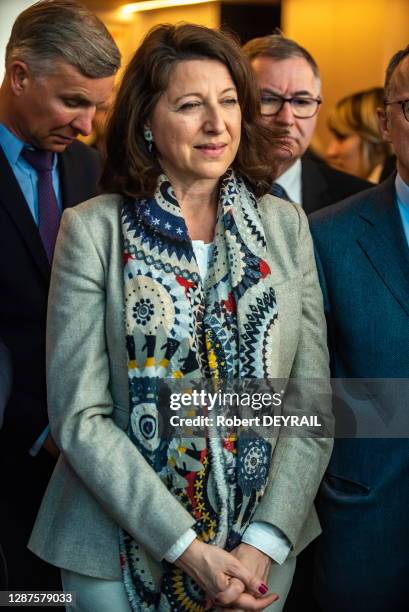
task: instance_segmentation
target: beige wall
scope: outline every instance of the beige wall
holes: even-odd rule
[[[0,0],[0,22],[1,26],[0,31],[0,82],[2,81],[4,74],[4,67],[5,49],[10,36],[13,24],[18,15],[24,10],[33,4],[34,4],[35,0]]]
[[[141,13],[134,13],[129,22],[121,22],[119,11],[115,11],[105,14],[101,12],[99,15],[102,18],[113,35],[120,49],[123,56],[123,65],[125,66],[147,32],[153,27],[161,23],[177,23],[182,21],[195,23],[214,28],[218,28],[220,21],[220,6],[218,2],[149,11]]]
[[[318,132],[319,144],[325,144],[328,136],[325,126],[325,118],[328,108],[341,97],[363,88],[382,85],[386,66],[392,54],[409,43],[409,0],[282,0],[282,26],[284,33],[304,46],[313,54],[321,69],[325,102],[322,107],[319,119]]]

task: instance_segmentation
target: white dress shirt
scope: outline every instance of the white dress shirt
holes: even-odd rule
[[[286,171],[275,180],[286,192],[292,202],[302,205],[302,170],[301,159],[297,159]]]

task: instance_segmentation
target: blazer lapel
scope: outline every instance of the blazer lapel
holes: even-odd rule
[[[20,187],[8,162],[1,147],[0,148],[0,203],[6,210],[8,214],[20,233],[22,239],[31,254],[33,261],[39,269],[43,277],[48,285],[50,276],[50,265],[45,251],[43,246],[39,232]]]
[[[359,211],[360,230],[357,241],[368,258],[377,274],[381,277],[385,285],[409,316],[409,249],[404,233],[398,208],[396,203],[395,188],[395,174],[381,184],[371,195],[364,208]]]
[[[301,178],[302,184],[303,208],[307,215],[321,208],[327,204],[327,197],[326,193],[328,188],[325,178],[319,168],[319,164],[307,158],[303,157],[301,161],[302,163],[302,171]]]

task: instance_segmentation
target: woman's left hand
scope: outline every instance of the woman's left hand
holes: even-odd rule
[[[230,552],[244,565],[249,568],[251,572],[255,575],[262,577],[264,584],[268,585],[268,579],[272,561],[270,557],[261,551],[254,547],[244,543],[242,543]],[[250,610],[259,609],[260,599],[255,599],[254,596],[246,592],[242,592],[234,602],[227,607],[222,608],[223,612],[240,612]],[[234,582],[237,578],[232,578],[227,591],[231,588],[235,587]],[[270,599],[266,605],[270,605],[272,603]],[[217,610],[217,597],[215,600]],[[226,595],[226,589],[223,594]],[[277,595],[276,602],[279,597]]]

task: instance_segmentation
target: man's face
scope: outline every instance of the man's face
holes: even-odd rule
[[[395,152],[397,157],[397,168],[400,175],[405,182],[409,185],[409,121],[406,120],[400,104],[388,104],[385,109],[380,109],[378,112],[382,134],[386,141],[392,143]],[[390,102],[409,100],[409,57],[406,57],[398,66],[392,76],[389,90],[386,99]]]
[[[41,76],[33,76],[25,63],[16,61],[10,70],[11,85],[14,95],[10,128],[24,141],[37,147],[55,152],[61,152],[79,135],[87,136],[91,133],[93,117],[97,108],[108,100],[114,84],[114,76],[93,79],[83,76],[77,69],[63,61],[56,63],[54,72]]]
[[[314,74],[308,62],[303,57],[295,57],[283,60],[276,60],[272,58],[260,56],[252,61],[252,67],[262,96],[277,95],[288,98],[296,96],[301,97],[318,98],[320,94],[320,81]],[[292,107],[289,103],[285,103],[282,108],[276,115],[264,117],[264,121],[273,128],[277,135],[276,139],[277,145],[276,158],[284,164],[289,165],[298,158],[302,156],[310,142],[316,125],[317,115],[309,118],[300,118],[294,117]]]

